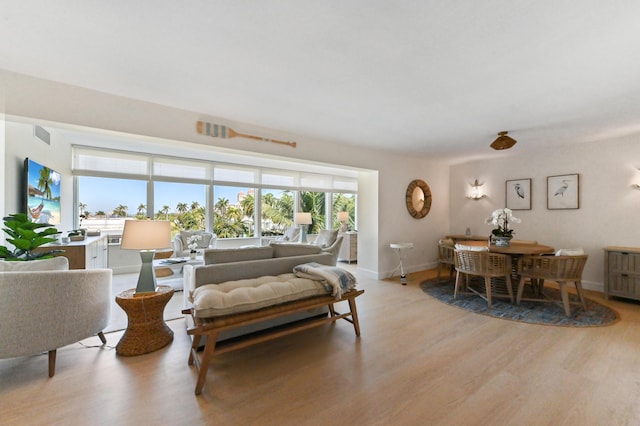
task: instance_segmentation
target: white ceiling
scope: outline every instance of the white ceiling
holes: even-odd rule
[[[471,158],[494,153],[488,146],[500,130],[506,130],[519,142],[511,151],[523,152],[561,143],[577,143],[640,132],[640,1],[636,0],[449,0],[321,0],[200,0],[196,1],[0,0],[0,68],[48,79],[328,141],[424,155]]]

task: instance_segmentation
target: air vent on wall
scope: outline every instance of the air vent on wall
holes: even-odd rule
[[[36,125],[34,127],[34,134],[37,138],[50,145],[50,133],[40,126]]]

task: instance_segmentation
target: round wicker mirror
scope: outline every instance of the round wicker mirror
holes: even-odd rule
[[[408,185],[406,193],[406,206],[410,215],[415,218],[423,218],[429,213],[432,200],[431,192],[429,186],[423,180],[418,179],[414,180]]]

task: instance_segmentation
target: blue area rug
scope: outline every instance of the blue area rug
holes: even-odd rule
[[[468,311],[498,318],[529,323],[573,327],[583,327],[604,326],[613,324],[620,319],[619,314],[614,310],[592,300],[586,298],[587,310],[585,311],[579,303],[577,295],[570,293],[571,309],[571,317],[566,317],[562,303],[559,290],[555,288],[545,287],[544,292],[546,298],[553,302],[536,302],[522,301],[520,305],[511,304],[508,299],[492,298],[492,309],[489,309],[485,300],[474,294],[459,294],[457,298],[453,299],[454,282],[446,282],[440,283],[436,280],[429,280],[419,284],[424,292],[442,302]]]

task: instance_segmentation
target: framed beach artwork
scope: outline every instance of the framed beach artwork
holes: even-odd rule
[[[60,184],[62,175],[54,170],[36,162],[31,159],[26,158],[24,162],[25,178],[26,176],[25,188],[26,212],[30,221],[37,223],[55,225],[61,223]]]
[[[532,178],[527,178],[525,179],[509,180],[505,181],[506,198],[505,196],[506,204],[506,208],[513,210],[531,210],[531,186]]]
[[[579,209],[579,174],[568,174],[564,175],[547,176],[547,209]]]

